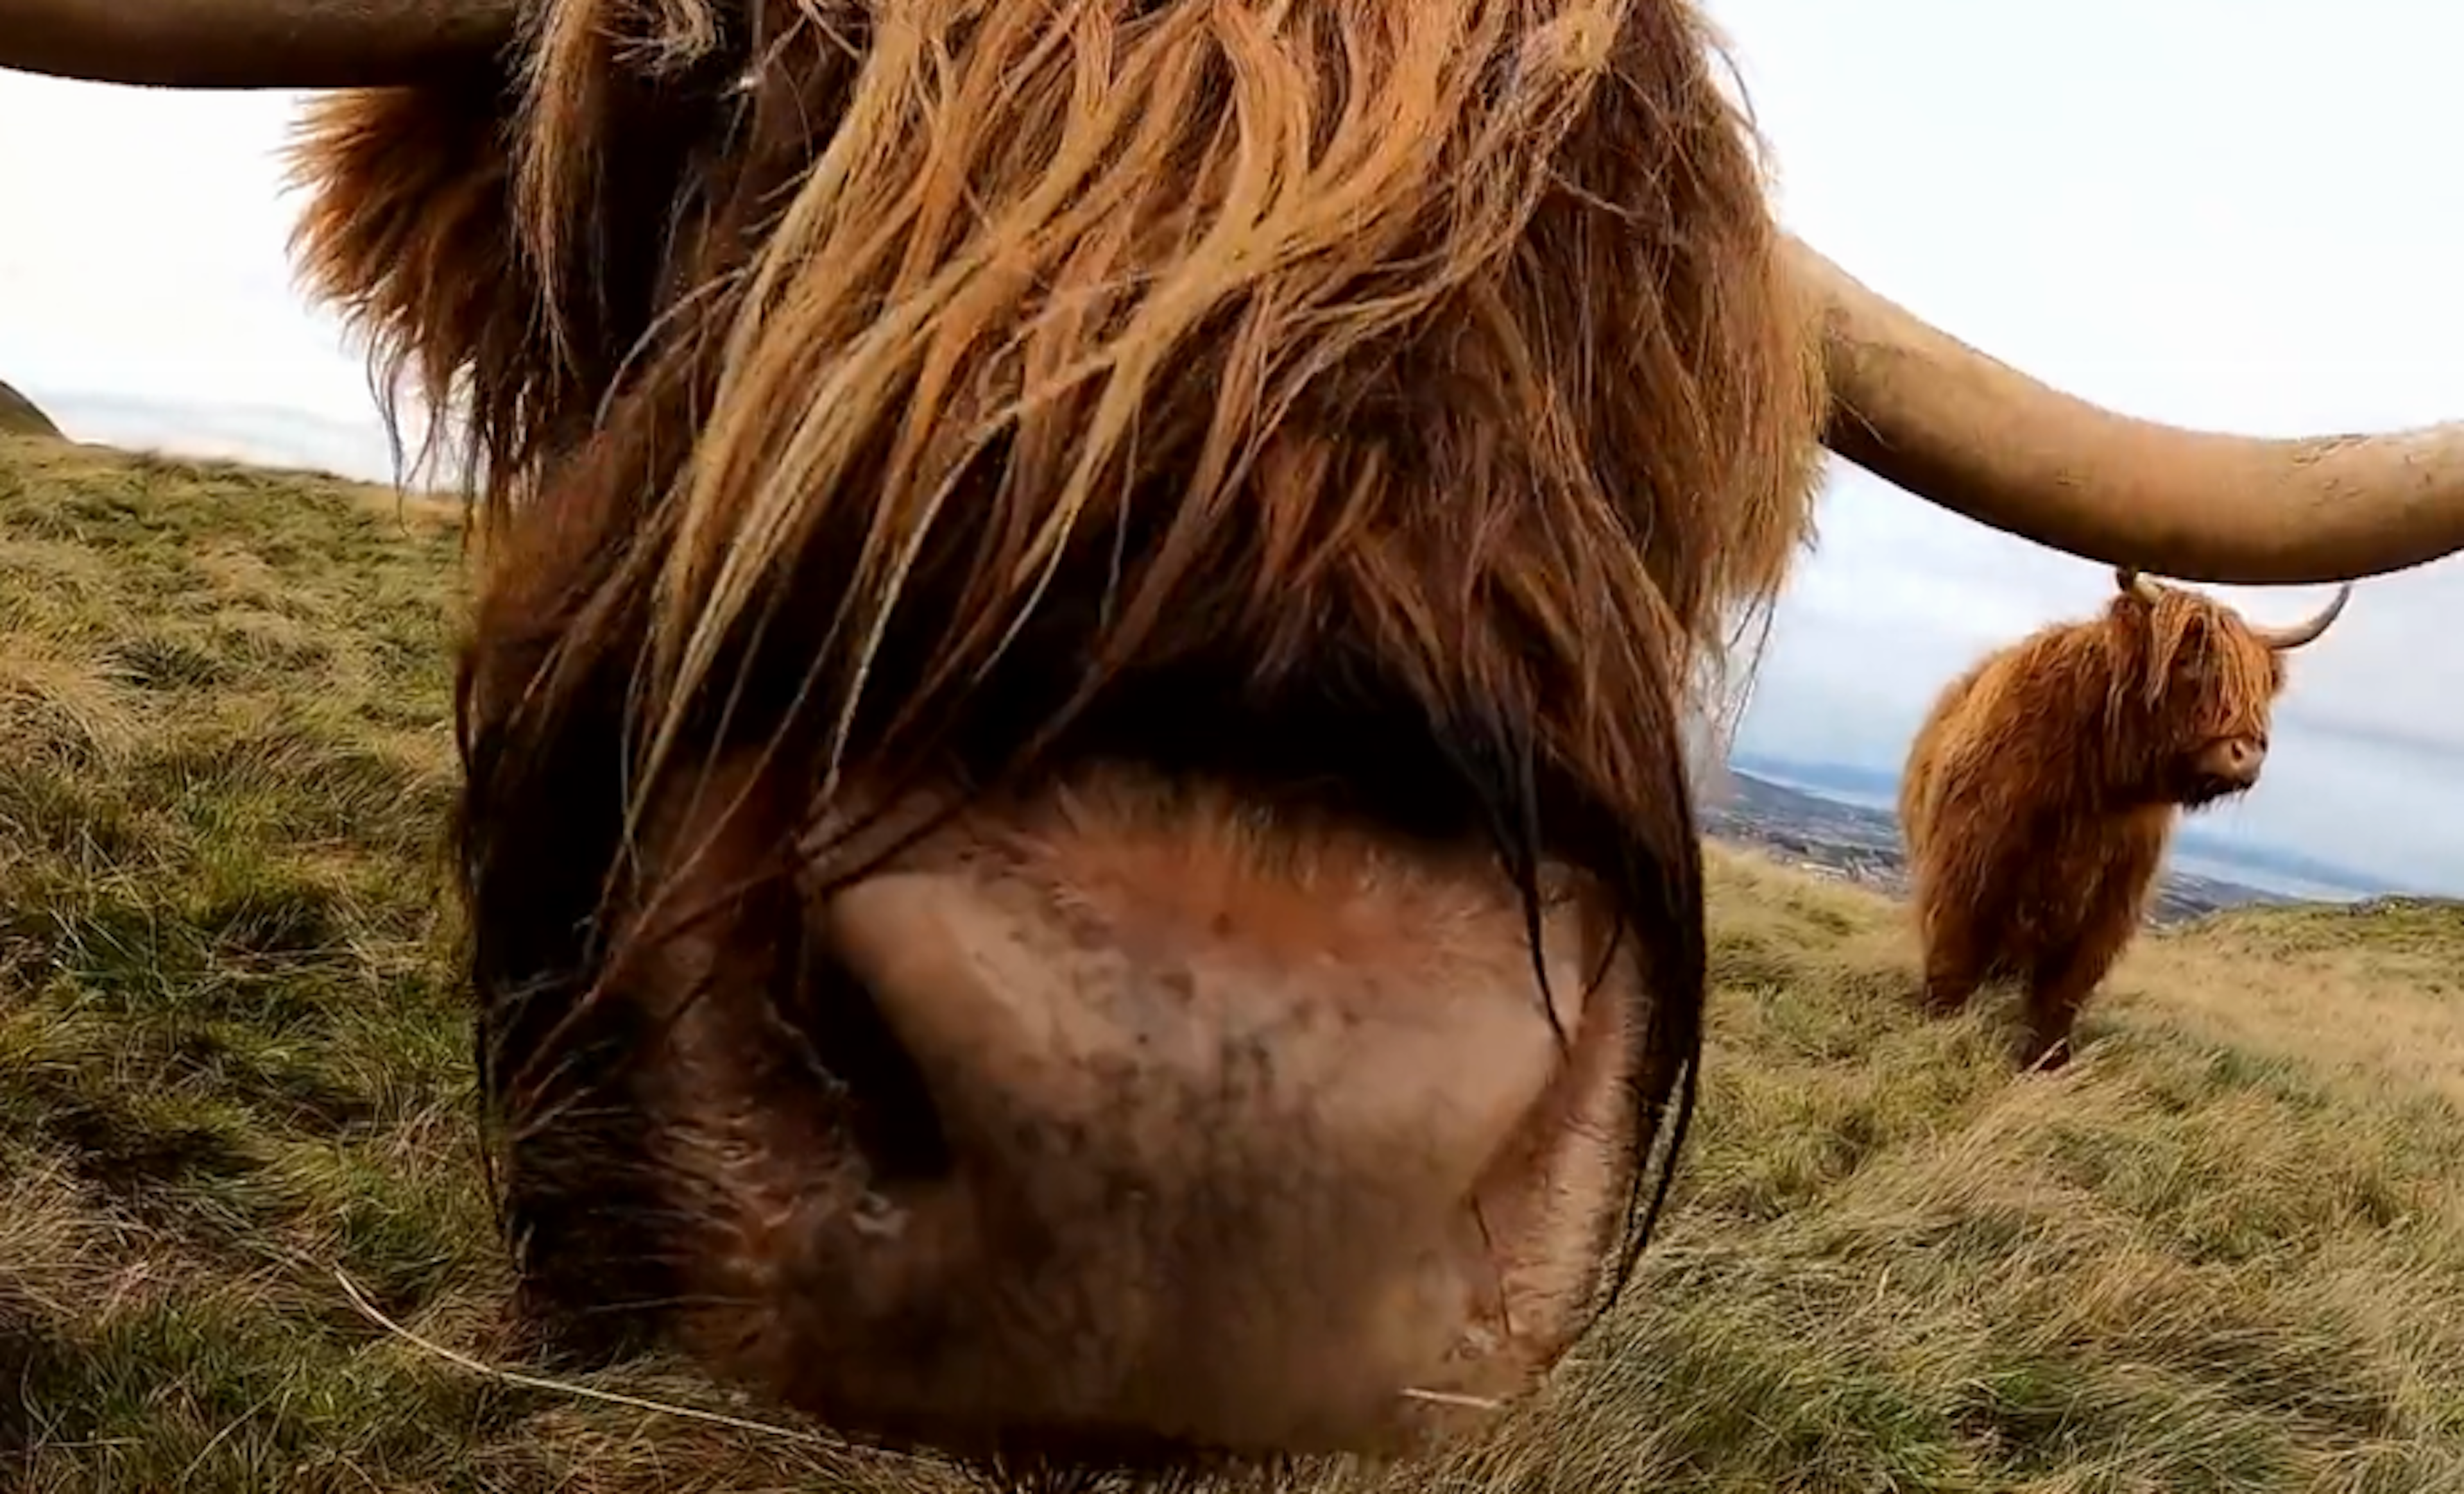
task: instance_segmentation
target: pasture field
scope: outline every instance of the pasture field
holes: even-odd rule
[[[351,1303],[337,1269],[410,1334],[490,1366],[510,1363],[502,1272],[473,1153],[469,1035],[449,967],[453,936],[439,838],[452,782],[446,643],[457,602],[453,510],[329,479],[0,438],[0,1488],[51,1491],[957,1490],[935,1467],[493,1378],[380,1327]],[[1716,855],[1714,1035],[1702,1106],[1674,1206],[1617,1322],[1490,1442],[1436,1468],[1326,1474],[1346,1494],[1459,1491],[2457,1491],[2464,1477],[2464,911],[2429,905],[2233,913],[2140,944],[2085,1022],[2080,1059],[2056,1077],[2011,1075],[1989,1019],[1919,1020],[1906,933],[1881,898],[1724,850]],[[598,1389],[750,1417],[672,1366],[644,1365],[586,1382]]]

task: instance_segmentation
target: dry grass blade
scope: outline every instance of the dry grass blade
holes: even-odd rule
[[[506,1384],[624,1406],[820,1446],[846,1448],[843,1442],[812,1432],[689,1406],[539,1376],[489,1365],[416,1334],[380,1310],[339,1265],[332,1272],[357,1309],[377,1326],[421,1351],[468,1371]]]

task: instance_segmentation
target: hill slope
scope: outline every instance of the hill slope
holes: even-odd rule
[[[56,437],[60,435],[58,428],[45,413],[29,399],[5,382],[0,382],[0,437],[19,436]]]
[[[0,439],[0,1468],[52,1490],[960,1488],[933,1469],[486,1379],[370,1327],[336,1283],[337,1264],[412,1332],[494,1364],[506,1353],[500,1267],[472,1149],[468,1031],[452,982],[437,839],[452,780],[447,693],[455,513],[322,479]],[[1542,1402],[1441,1475],[1450,1490],[2454,1490],[2464,1480],[2464,916],[2437,908],[2240,912],[2143,942],[2085,1024],[2086,1051],[2063,1076],[2013,1079],[1985,1022],[1922,1022],[1898,911],[1880,897],[1725,851],[1715,856],[1716,1006],[1707,1080],[1676,1205],[1625,1307]],[[720,1410],[720,1395],[650,1365],[604,1385]],[[1431,1486],[1424,1469],[1335,1475],[1343,1487]]]

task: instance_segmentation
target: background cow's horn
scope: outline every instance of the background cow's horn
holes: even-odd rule
[[[0,68],[82,80],[189,89],[334,88],[410,83],[484,58],[514,37],[520,0],[0,0]]]
[[[1821,321],[1832,407],[1823,439],[1830,450],[1913,494],[2005,532],[2103,563],[2130,563],[2193,582],[2272,584],[2343,581],[2403,569],[2464,549],[2464,422],[2382,435],[2270,439],[2192,430],[2122,415],[2054,389],[1942,332],[1859,282],[1807,244],[1785,235],[1784,261]]]
[[[2282,628],[2254,626],[2254,631],[2270,648],[2279,651],[2297,648],[2315,641],[2326,631],[2342,612],[2354,587],[2346,582],[2321,609],[2307,620]]]

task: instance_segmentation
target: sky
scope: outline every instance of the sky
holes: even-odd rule
[[[2451,158],[2463,130],[2464,11],[2404,0],[2075,0],[2059,6],[1987,5],[1966,0],[1710,0],[1776,161],[1781,219],[1868,284],[1974,345],[2059,386],[2135,415],[2269,436],[2397,428],[2464,414],[2464,297],[2454,267],[2464,237],[2464,177]],[[358,346],[295,289],[284,243],[297,208],[275,157],[299,99],[292,94],[182,95],[0,75],[0,372],[80,439],[310,465],[383,479],[393,470]],[[1934,692],[1987,649],[2103,604],[2111,571],[1972,525],[1835,460],[1819,511],[1820,543],[1793,575],[1737,744],[1743,750],[1894,770]],[[2464,890],[2464,558],[2363,583],[2335,630],[2295,657],[2260,788],[2199,821],[2223,836],[2305,851],[2424,891]],[[2264,622],[2304,616],[2331,588],[2211,588]]]

